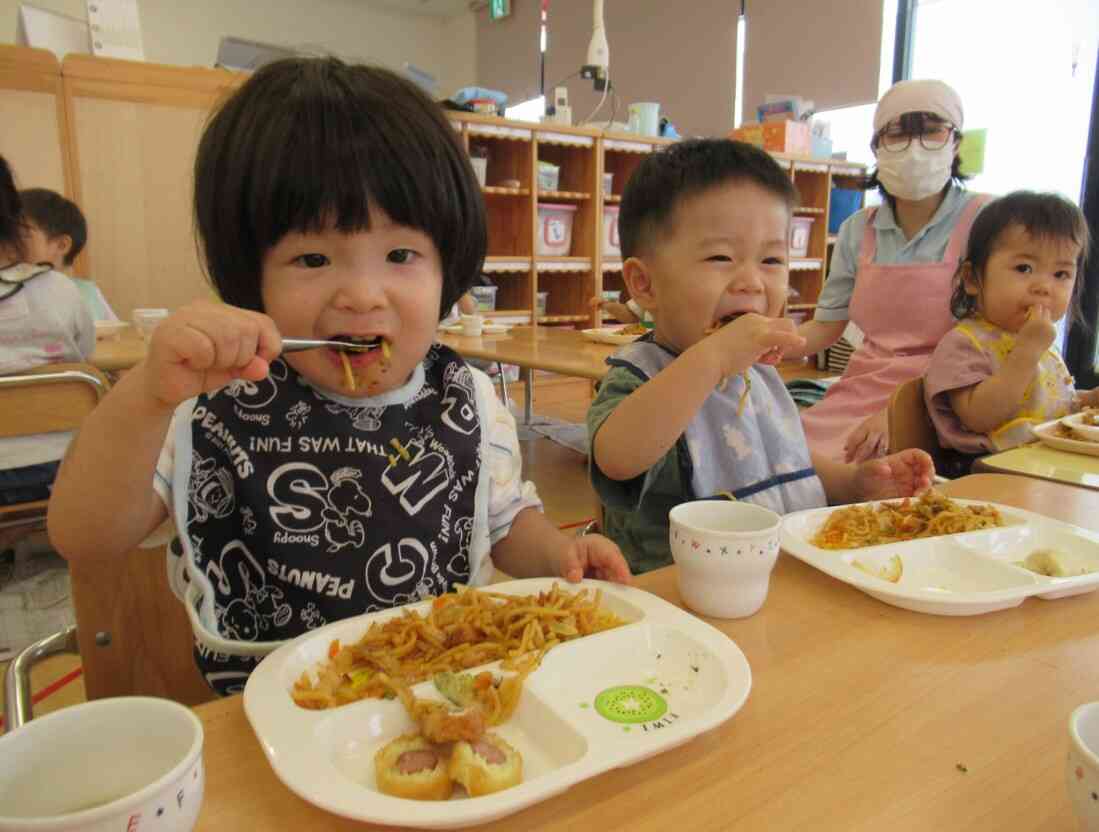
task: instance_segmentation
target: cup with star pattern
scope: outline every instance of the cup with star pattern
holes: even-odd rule
[[[770,575],[779,554],[780,515],[768,509],[748,502],[713,499],[688,502],[674,507],[670,513],[670,546],[677,568],[680,594],[686,606],[702,615],[719,618],[740,618],[750,616],[759,610],[767,597]]]
[[[1099,702],[1091,702],[1078,706],[1069,717],[1069,746],[1066,765],[1066,784],[1071,801],[1082,828],[1090,832],[1099,832]]]

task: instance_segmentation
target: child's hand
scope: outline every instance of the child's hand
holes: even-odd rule
[[[771,364],[779,363],[785,350],[804,346],[805,340],[798,332],[795,322],[787,318],[774,318],[754,313],[747,313],[725,325],[701,341],[696,346],[708,351],[722,379],[742,372],[761,360]]]
[[[179,309],[154,330],[145,364],[147,388],[152,396],[170,408],[201,393],[217,390],[236,378],[259,381],[267,376],[269,363],[281,353],[281,337],[273,321],[264,314],[208,301],[198,301]]]
[[[631,572],[618,546],[608,538],[598,534],[587,534],[573,539],[562,553],[558,562],[558,574],[570,582],[577,582],[586,577],[610,581],[623,584],[629,584],[631,580]]]
[[[932,459],[925,451],[917,449],[907,449],[896,454],[859,464],[855,472],[855,489],[861,500],[873,500],[913,496],[931,487],[934,474],[934,465]]]
[[[865,420],[856,428],[849,433],[844,445],[845,461],[849,463],[860,463],[881,456],[887,449],[887,435],[888,431],[887,410],[884,409],[873,414]]]
[[[1027,320],[1019,331],[1016,340],[1016,350],[1022,349],[1027,356],[1032,356],[1036,362],[1050,347],[1056,338],[1056,329],[1055,324],[1048,309],[1040,306],[1032,306],[1028,313]]]

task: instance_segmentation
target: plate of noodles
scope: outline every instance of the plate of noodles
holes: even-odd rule
[[[645,334],[648,330],[641,324],[631,324],[619,327],[605,327],[581,330],[581,334],[588,340],[593,342],[614,345],[622,345],[631,343]]]
[[[1041,443],[1057,450],[1099,457],[1099,439],[1094,438],[1090,432],[1086,432],[1084,427],[1091,427],[1091,424],[1081,424],[1077,421],[1070,421],[1089,414],[1094,419],[1097,412],[1094,410],[1062,419],[1050,421],[1034,427],[1033,432]],[[1099,427],[1091,429],[1099,432]]]
[[[1017,606],[1032,595],[1049,600],[1099,589],[1099,534],[1027,511],[1003,505],[951,499],[931,489],[919,498],[873,502],[835,508],[812,509],[788,515],[783,521],[782,546],[788,553],[886,603],[913,611],[943,615],[974,615]]]
[[[336,622],[303,635],[267,656],[249,678],[244,693],[245,712],[276,775],[295,793],[323,809],[358,821],[424,828],[456,828],[495,820],[562,792],[575,783],[675,747],[731,718],[746,701],[752,683],[749,664],[735,643],[717,629],[656,596],[636,588],[588,580],[576,585],[538,578],[465,589],[403,607]]]

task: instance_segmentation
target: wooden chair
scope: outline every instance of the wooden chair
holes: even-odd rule
[[[109,387],[106,377],[95,367],[85,364],[53,364],[15,375],[0,376],[0,439],[13,438],[43,433],[71,431],[77,429],[84,418],[98,403]],[[24,529],[27,534],[44,527],[47,500],[38,500],[0,507],[0,529]]]
[[[910,448],[918,448],[924,450],[931,455],[938,469],[942,453],[935,428],[925,405],[923,378],[919,377],[903,384],[894,391],[888,407],[888,441],[890,454]]]
[[[56,652],[80,652],[88,699],[127,695],[152,695],[195,704],[215,697],[196,669],[191,653],[193,641],[187,614],[168,586],[165,548],[136,549],[128,554],[70,566],[71,592],[77,627],[55,634],[27,648],[10,664],[5,682],[8,725],[17,725],[30,717],[29,670],[34,661]],[[98,370],[86,365],[56,365],[19,376],[0,377],[0,437],[75,429],[107,390],[106,380]],[[46,500],[0,510],[0,526],[24,521],[30,528],[40,527],[45,515]]]

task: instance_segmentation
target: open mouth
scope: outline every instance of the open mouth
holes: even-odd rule
[[[747,313],[747,311],[739,311],[730,313],[716,320],[706,331],[708,334],[714,332]]]

